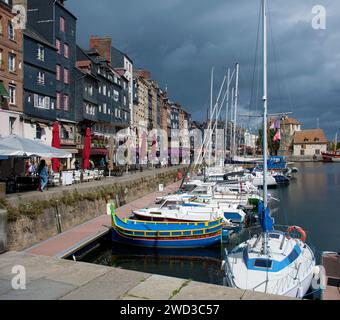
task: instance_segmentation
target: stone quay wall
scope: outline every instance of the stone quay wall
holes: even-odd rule
[[[91,183],[87,183],[65,187],[55,188],[43,193],[37,192],[30,192],[26,194],[17,194],[8,196],[4,199],[0,199],[0,208],[6,209],[8,213],[7,236],[7,249],[18,251],[25,249],[67,230],[81,224],[93,219],[106,213],[107,203],[114,200],[118,206],[122,206],[141,197],[158,190],[161,183],[165,186],[176,182],[179,169],[184,174],[186,167],[175,167],[173,168],[160,169],[116,178],[108,178],[104,180]]]

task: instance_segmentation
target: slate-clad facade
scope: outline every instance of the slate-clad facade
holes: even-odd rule
[[[28,26],[38,33],[45,39],[56,47],[56,63],[55,67],[56,73],[56,84],[55,101],[56,118],[60,124],[61,140],[62,148],[67,150],[75,155],[77,153],[76,146],[76,130],[75,85],[75,78],[76,72],[75,68],[76,56],[76,28],[77,18],[69,11],[65,8],[63,0],[28,0],[28,18],[27,22]],[[70,167],[70,162],[68,162],[66,167]]]
[[[24,137],[31,139],[37,139],[47,144],[51,144],[53,123],[56,118],[56,73],[55,69],[56,61],[56,48],[39,34],[27,27],[24,33],[24,97],[23,101],[24,107],[24,114],[23,118],[24,126]]]

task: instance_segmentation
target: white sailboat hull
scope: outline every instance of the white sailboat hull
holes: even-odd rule
[[[269,256],[261,253],[263,243],[259,242],[257,238],[253,238],[246,243],[242,244],[233,250],[226,258],[226,281],[230,287],[253,291],[296,298],[303,298],[310,288],[314,275],[315,260],[313,252],[306,244],[301,241],[286,237],[281,233],[275,233],[281,236],[277,239],[269,239],[268,247],[271,252]],[[267,259],[273,261],[272,267],[265,268],[257,267],[256,262]],[[287,264],[287,258],[293,261]],[[293,252],[300,250],[299,254]]]

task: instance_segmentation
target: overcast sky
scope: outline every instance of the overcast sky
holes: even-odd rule
[[[259,114],[261,106],[254,98],[250,104],[252,93],[255,98],[259,89],[261,98],[262,87],[258,87],[258,66],[255,72],[255,82],[253,79],[260,0],[96,0],[68,0],[66,5],[78,18],[78,44],[87,49],[89,35],[111,36],[115,47],[127,53],[133,60],[136,67],[148,69],[152,72],[152,76],[163,88],[167,85],[171,99],[180,102],[193,116],[193,120],[203,120],[206,116],[206,110],[209,104],[210,74],[213,65],[216,70],[216,82],[215,91],[217,91],[227,67],[232,67],[238,60],[241,69],[240,82],[240,99],[241,113],[250,110]],[[317,117],[331,140],[340,126],[340,0],[270,0],[269,69],[269,113],[293,111],[295,117],[303,123],[303,128],[317,128]],[[315,30],[312,26],[312,8],[316,5],[323,5],[327,10],[326,30]],[[245,125],[254,127],[254,121],[243,118]]]

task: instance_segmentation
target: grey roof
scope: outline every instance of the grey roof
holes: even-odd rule
[[[25,36],[29,37],[39,42],[56,50],[56,47],[47,40],[40,34],[38,32],[27,26],[24,30],[23,32]]]

